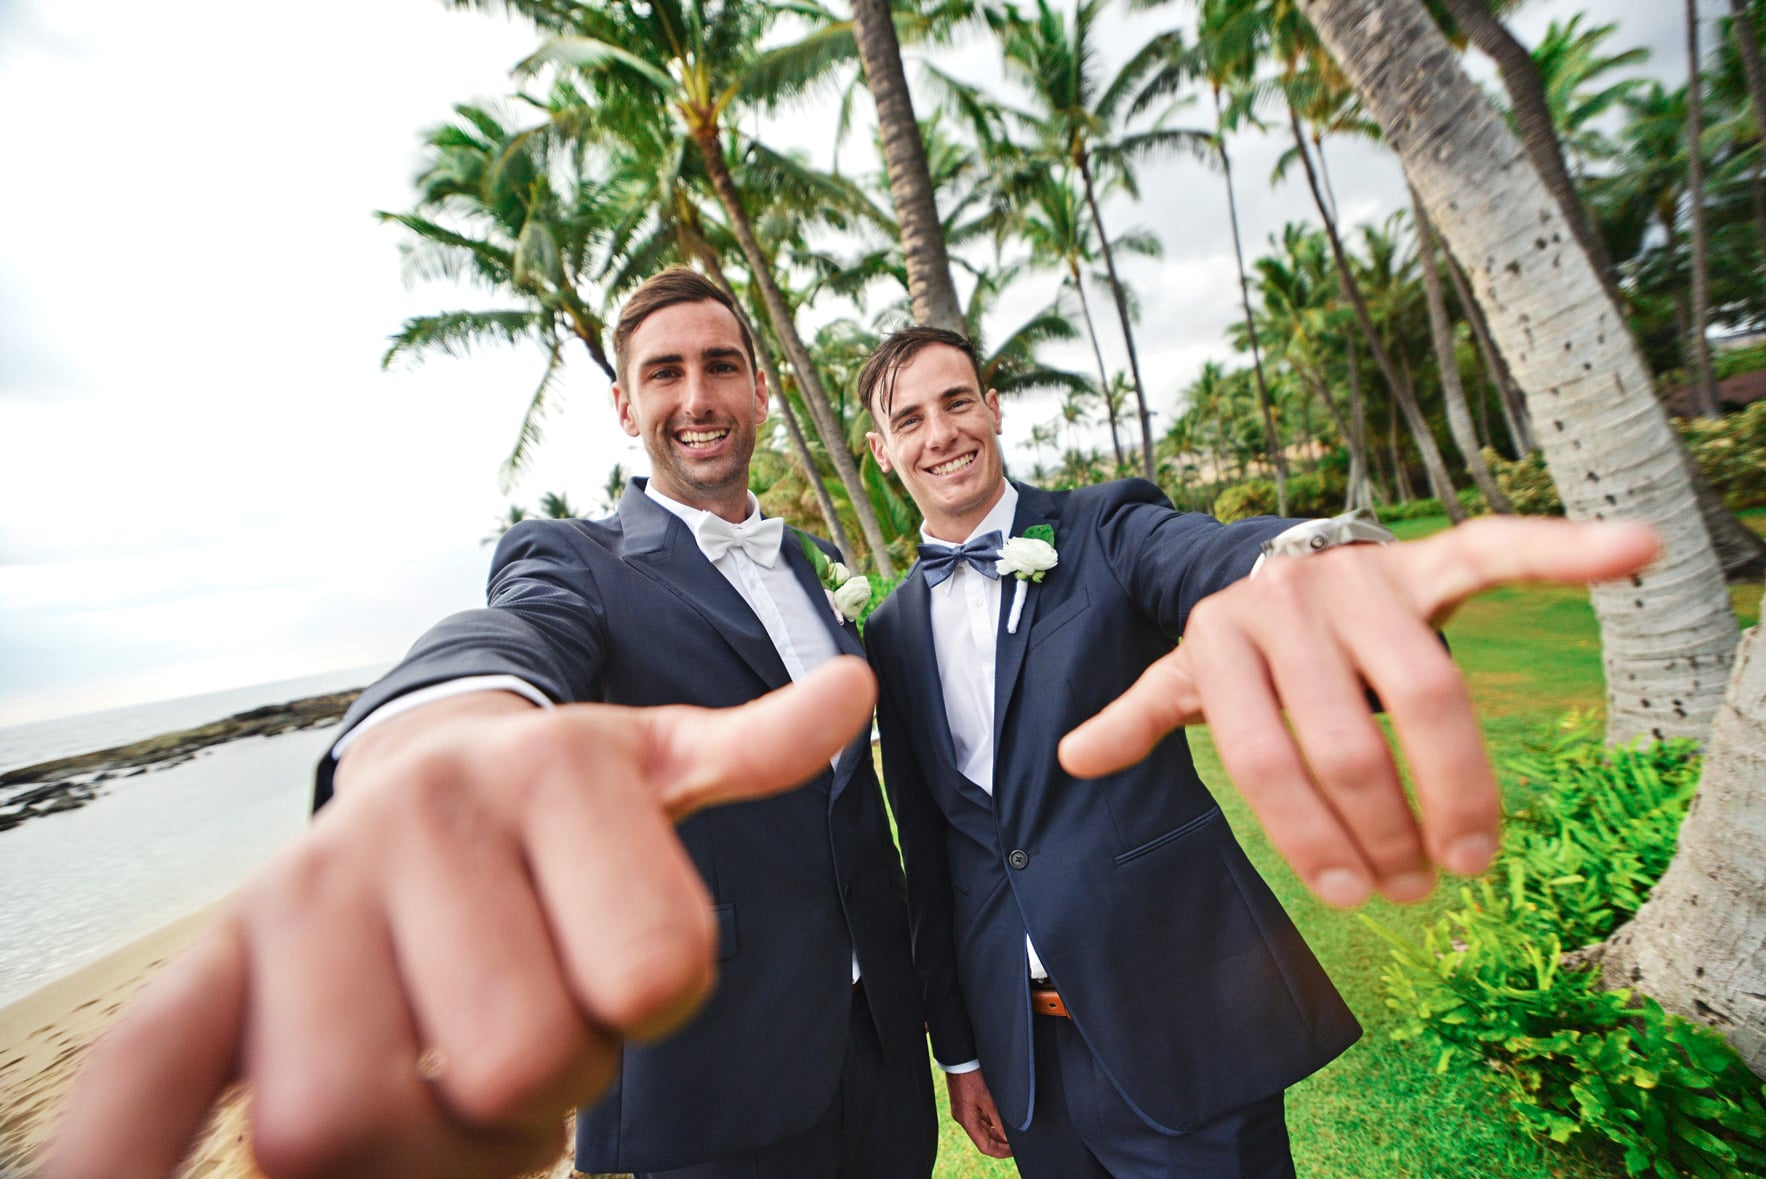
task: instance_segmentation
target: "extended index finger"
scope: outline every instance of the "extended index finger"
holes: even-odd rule
[[[170,1175],[206,1119],[213,1103],[233,1077],[245,1006],[245,953],[237,923],[227,916],[155,980],[116,1025],[97,1042],[63,1112],[54,1143],[41,1173],[42,1179],[106,1179],[117,1174],[120,1156],[131,1174]]]
[[[1463,601],[1480,592],[1506,584],[1525,582],[1580,584],[1623,577],[1645,568],[1659,553],[1662,545],[1653,527],[1638,521],[1582,521],[1488,517],[1470,521],[1433,537],[1389,548],[1406,592],[1424,617],[1438,626]]]
[[[647,768],[669,816],[676,821],[705,806],[763,797],[801,785],[826,768],[829,762],[871,720],[876,698],[876,681],[869,667],[857,657],[842,656],[830,660],[802,680],[738,707],[714,710],[672,705],[634,713],[635,722],[646,726]]]

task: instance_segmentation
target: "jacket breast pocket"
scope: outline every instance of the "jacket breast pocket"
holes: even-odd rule
[[[733,957],[738,951],[737,923],[736,910],[734,903],[728,903],[712,906],[718,934],[718,960],[724,960]]]
[[[1115,857],[1115,863],[1119,865],[1126,864],[1179,840],[1223,816],[1217,804],[1175,828],[1124,852]]]
[[[1040,614],[1034,619],[1028,649],[1035,649],[1088,610],[1090,606],[1089,594],[1084,586],[1078,586],[1064,602],[1047,614]]]

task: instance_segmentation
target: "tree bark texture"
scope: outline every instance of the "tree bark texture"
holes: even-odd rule
[[[886,170],[905,257],[913,315],[918,323],[967,334],[968,330],[953,283],[945,238],[918,124],[903,67],[889,0],[852,0],[854,33],[866,80],[877,110]]]
[[[1120,440],[1117,417],[1114,405],[1109,394],[1109,379],[1081,271],[1076,257],[1069,257],[1068,262],[1070,280],[1077,294],[1080,304],[1088,338],[1091,344],[1099,378],[1099,388],[1109,419],[1110,434],[1115,462],[1119,469],[1124,465],[1125,459]]]
[[[712,126],[694,133],[710,178],[743,252],[753,280],[758,284],[774,333],[784,349],[827,454],[849,496],[878,574],[886,581],[894,576],[894,568],[870,500],[813,362],[796,329],[794,320],[755,236],[746,210],[723,156],[721,140]]]
[[[1449,318],[1437,263],[1435,233],[1420,200],[1412,190],[1413,208],[1418,236],[1419,264],[1422,274],[1432,339],[1451,433],[1468,469],[1492,512],[1500,514],[1513,514],[1513,508],[1498,485],[1483,458],[1460,376]]]
[[[1726,699],[1713,725],[1697,795],[1681,828],[1675,857],[1642,909],[1607,941],[1598,960],[1608,987],[1634,987],[1656,998],[1665,1008],[1722,1030],[1754,1073],[1766,1078],[1766,647],[1756,626],[1743,638]]]
[[[1444,0],[1445,8],[1474,44],[1496,64],[1522,141],[1544,185],[1555,198],[1572,233],[1583,246],[1610,301],[1622,306],[1611,262],[1603,240],[1593,226],[1567,167],[1547,98],[1544,82],[1530,53],[1491,10],[1491,0]]]
[[[1608,691],[1608,737],[1612,742],[1681,736],[1703,739],[1720,704],[1735,650],[1736,628],[1726,586],[1666,416],[1654,397],[1649,370],[1563,212],[1492,103],[1478,90],[1418,0],[1303,0],[1300,5],[1384,132],[1438,230],[1466,269],[1498,344],[1526,398],[1567,514],[1574,518],[1635,517],[1652,523],[1664,542],[1663,556],[1645,573],[1591,591],[1601,630]]]

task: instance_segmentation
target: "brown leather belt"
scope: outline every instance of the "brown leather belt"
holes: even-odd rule
[[[1030,983],[1029,993],[1033,1013],[1067,1018],[1071,1019],[1070,1011],[1059,993],[1047,982],[1033,979]]]

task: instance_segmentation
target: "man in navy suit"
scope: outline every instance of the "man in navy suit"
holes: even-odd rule
[[[882,469],[896,472],[925,516],[921,560],[868,621],[867,647],[878,678],[884,778],[898,825],[934,1056],[947,1073],[953,1115],[985,1154],[1014,1157],[1026,1177],[1205,1176],[1215,1179],[1292,1176],[1282,1092],[1347,1049],[1361,1031],[1199,781],[1178,724],[1206,712],[1225,763],[1269,824],[1274,841],[1323,899],[1358,904],[1375,887],[1397,899],[1418,899],[1433,886],[1432,864],[1364,699],[1364,682],[1384,696],[1401,731],[1470,722],[1459,680],[1429,625],[1433,608],[1399,600],[1378,550],[1278,559],[1247,584],[1264,548],[1295,522],[1265,518],[1229,525],[1173,509],[1154,485],[1135,479],[1056,494],[1004,478],[997,393],[983,387],[973,345],[956,333],[912,327],[887,339],[860,374],[859,394],[876,422],[869,443]],[[1475,872],[1491,855],[1487,762],[1454,736],[1465,768],[1425,787],[1424,811],[1472,833],[1431,847],[1436,862]],[[1415,757],[1433,772],[1457,755],[1451,747]],[[1062,736],[1108,706],[1109,711],[1057,752]],[[1289,741],[1281,709],[1287,707],[1299,744]]]
[[[925,1178],[933,1166],[936,1120],[899,863],[870,756],[870,690],[856,628],[834,606],[796,534],[761,516],[747,479],[757,429],[767,416],[768,388],[729,297],[698,274],[678,268],[651,279],[627,300],[615,336],[618,420],[650,453],[653,476],[634,480],[610,520],[522,522],[500,542],[490,575],[487,607],[450,617],[426,632],[401,664],[359,698],[319,776],[316,830],[386,863],[387,897],[342,896],[364,857],[332,849],[263,886],[242,935],[253,962],[244,1073],[255,1083],[258,1161],[274,1175],[507,1173],[549,1162],[566,1103],[604,1092],[577,1114],[576,1167],[684,1179]],[[766,789],[803,788],[666,822],[750,777]],[[807,678],[813,699],[740,706]],[[262,921],[266,890],[282,923]],[[138,1155],[115,1172],[150,1173]],[[302,1021],[332,1001],[339,1014]]]

